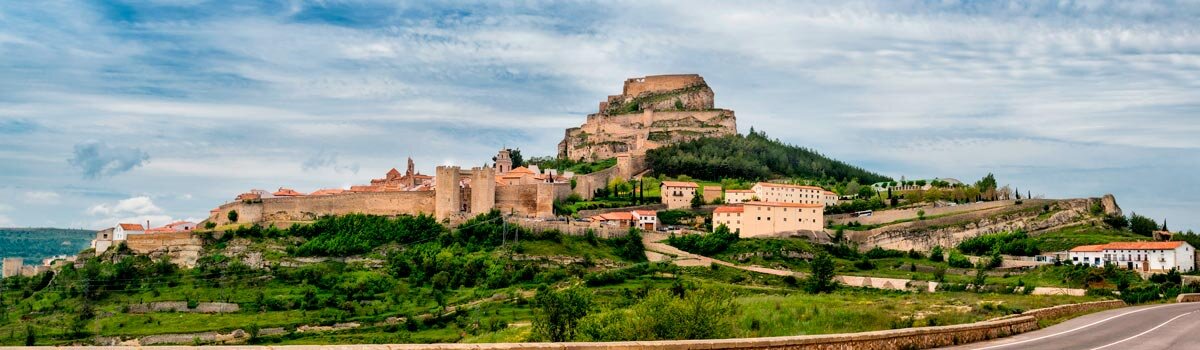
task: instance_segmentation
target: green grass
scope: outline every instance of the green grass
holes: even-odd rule
[[[1127,231],[1117,230],[1096,226],[1074,226],[1055,231],[1039,234],[1033,237],[1042,251],[1047,252],[1067,251],[1076,246],[1085,245],[1103,244],[1113,242],[1138,241],[1147,241],[1149,237],[1137,235]]]
[[[835,293],[815,295],[803,294],[746,296],[737,299],[742,308],[737,325],[746,337],[765,336],[781,336],[871,331],[914,326],[941,325],[974,322],[1032,309],[1062,304],[1096,300],[1090,297],[1044,296],[1033,297],[1020,295],[961,293],[910,293],[860,289],[843,289]]]

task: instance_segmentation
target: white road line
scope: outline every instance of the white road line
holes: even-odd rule
[[[1157,326],[1136,335],[1123,339],[1119,341],[1095,348],[1090,350],[1097,350],[1106,348],[1144,335],[1164,326],[1169,323],[1177,319],[1188,315],[1196,312],[1197,311],[1192,311],[1177,316],[1162,323]]]
[[[1158,306],[1141,309],[1128,312],[1113,316],[1082,326],[1069,330],[1053,334],[1006,344],[1001,344],[975,349],[978,350],[982,350],[1000,348],[1036,341],[1057,336],[1087,328],[1121,317],[1132,314],[1164,307],[1179,305],[1180,304],[1167,304]]]

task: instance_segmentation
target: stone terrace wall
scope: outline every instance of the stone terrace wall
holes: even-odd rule
[[[1189,302],[1200,302],[1200,293],[1185,293],[1177,296],[1176,302],[1180,303]]]
[[[168,233],[134,234],[128,235],[125,244],[133,251],[139,254],[147,255],[155,259],[165,255],[169,258],[172,263],[180,266],[189,267],[195,266],[202,248],[203,241],[190,232],[172,232]]]
[[[1073,304],[1061,305],[1039,309],[1029,310],[1017,315],[1012,315],[1000,318],[1001,319],[1024,317],[1028,316],[1033,317],[1039,320],[1048,320],[1055,319],[1074,314],[1099,311],[1124,307],[1128,305],[1122,300],[1106,300],[1101,301]]]

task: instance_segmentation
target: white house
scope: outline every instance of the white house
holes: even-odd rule
[[[112,241],[122,241],[126,240],[127,236],[133,234],[142,234],[145,232],[145,228],[140,224],[132,224],[122,223],[115,226],[113,230]]]
[[[1117,242],[1100,245],[1077,246],[1069,251],[1069,262],[1076,264],[1085,264],[1093,266],[1102,266],[1110,264],[1123,268],[1147,272],[1164,272],[1174,269],[1180,272],[1189,272],[1195,270],[1195,248],[1183,241],[1169,241],[1165,242]]]
[[[631,213],[636,224],[639,228],[645,231],[655,231],[658,226],[657,212],[650,210],[633,210]]]

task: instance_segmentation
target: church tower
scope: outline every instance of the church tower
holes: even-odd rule
[[[512,161],[509,150],[505,148],[500,150],[495,160],[495,169],[497,174],[504,174],[512,170]]]

